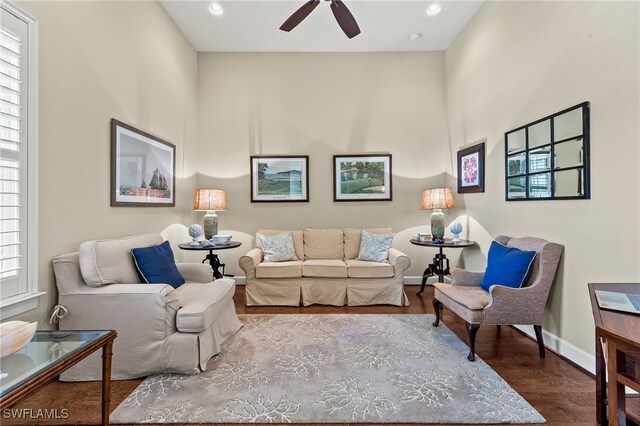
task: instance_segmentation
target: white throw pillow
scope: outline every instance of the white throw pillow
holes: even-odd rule
[[[273,236],[268,236],[257,233],[261,241],[264,254],[264,262],[270,262],[293,261],[298,260],[295,252],[292,233],[289,231]]]
[[[388,263],[388,253],[393,241],[394,233],[384,234],[376,234],[363,230],[362,232],[360,248],[358,256],[356,260]]]

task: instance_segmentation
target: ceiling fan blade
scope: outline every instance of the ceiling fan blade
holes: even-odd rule
[[[352,38],[361,33],[359,26],[351,13],[341,0],[331,0],[331,9],[339,25],[348,38]]]
[[[280,30],[289,32],[304,20],[317,6],[320,2],[320,0],[310,0],[297,10],[281,25]]]

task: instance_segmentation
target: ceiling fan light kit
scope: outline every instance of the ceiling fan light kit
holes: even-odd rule
[[[324,0],[330,2],[330,6],[333,14],[339,26],[347,36],[350,39],[361,33],[360,29],[354,17],[344,3],[340,0]],[[317,6],[320,2],[320,0],[310,0],[297,10],[281,25],[280,29],[284,31],[289,32],[303,21]]]

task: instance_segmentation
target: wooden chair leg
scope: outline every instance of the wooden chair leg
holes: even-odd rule
[[[436,320],[431,324],[436,327],[439,326],[440,318],[441,311],[443,306],[441,302],[434,298],[433,297],[432,303],[435,314]]]
[[[534,328],[538,345],[540,358],[545,358],[545,348],[543,338],[542,330],[542,326],[540,325],[534,325]]]
[[[470,350],[469,354],[467,358],[470,361],[475,361],[475,340],[476,334],[479,328],[480,328],[480,324],[471,324],[466,321],[466,327],[469,338],[469,342]]]

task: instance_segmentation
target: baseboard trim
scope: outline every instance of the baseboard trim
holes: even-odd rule
[[[404,276],[403,279],[403,284],[406,285],[421,285],[422,281],[422,276]],[[433,285],[433,284],[438,282],[438,277],[436,276],[432,276],[427,279],[427,285]],[[451,281],[449,276],[444,276],[445,282],[449,283]]]
[[[546,348],[569,362],[590,375],[595,376],[595,356],[590,354],[567,341],[543,329],[543,336]],[[533,326],[528,325],[524,326],[520,325],[514,325],[513,327],[520,331],[537,342]]]

